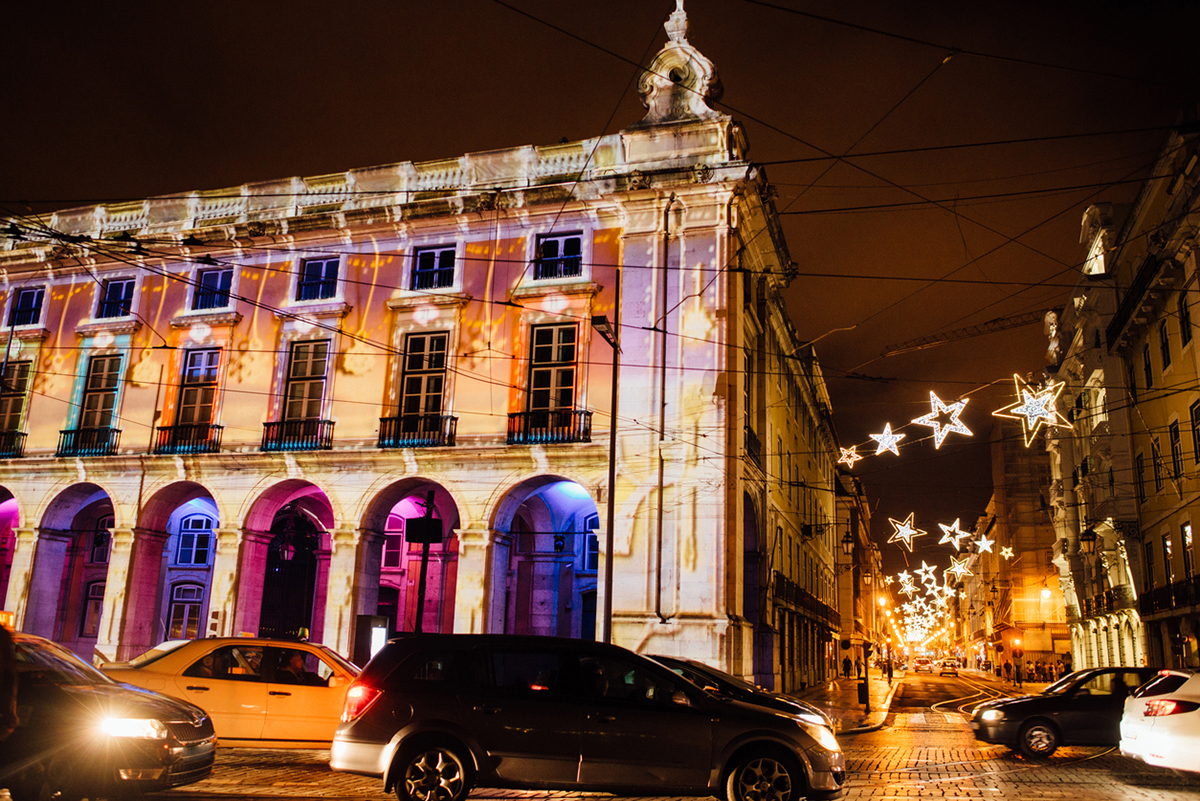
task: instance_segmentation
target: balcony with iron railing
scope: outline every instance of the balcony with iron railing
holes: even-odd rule
[[[129,299],[119,299],[103,300],[98,304],[96,318],[101,319],[109,319],[130,316],[132,308],[132,301]]]
[[[508,421],[507,444],[513,445],[528,444],[552,444],[590,442],[592,412],[584,410],[563,409],[508,413]]]
[[[261,451],[299,451],[328,450],[332,448],[334,421],[315,419],[300,419],[264,423]]]
[[[378,442],[378,448],[408,448],[454,446],[456,437],[457,417],[436,414],[426,415],[403,415],[381,418]]]
[[[24,456],[24,450],[27,434],[25,432],[15,431],[0,431],[0,458],[20,458]]]
[[[229,306],[230,298],[230,290],[223,290],[206,287],[198,287],[195,292],[193,300],[193,310],[200,310],[224,309]]]
[[[336,279],[301,279],[297,285],[297,301],[308,301],[332,298],[336,295],[337,284]]]
[[[1157,613],[1177,611],[1200,604],[1200,576],[1193,576],[1164,587],[1153,588],[1141,594],[1138,600],[1138,606],[1139,612],[1143,617]]]
[[[56,453],[56,457],[74,457],[105,456],[115,454],[118,448],[121,431],[110,427],[98,427],[94,428],[82,428],[60,431],[60,437]]]
[[[157,427],[154,448],[154,454],[175,454],[180,455],[191,454],[218,453],[220,449],[223,426],[207,423],[197,423]]]

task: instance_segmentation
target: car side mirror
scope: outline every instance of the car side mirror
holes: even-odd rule
[[[335,675],[331,675],[328,681],[328,686],[332,688],[346,686],[349,682],[343,677]]]
[[[684,706],[692,706],[692,702],[687,693],[681,690],[675,690],[671,696],[672,703]]]

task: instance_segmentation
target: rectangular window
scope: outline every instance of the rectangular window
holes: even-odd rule
[[[1151,349],[1149,343],[1143,345],[1142,361],[1143,359],[1143,375],[1146,389],[1148,390],[1152,388],[1154,384],[1153,377],[1153,370],[1151,358]]]
[[[1144,548],[1145,554],[1145,570],[1146,590],[1152,589],[1155,585],[1154,566],[1154,546],[1152,541],[1147,541]]]
[[[529,412],[567,411],[574,409],[575,395],[577,326],[573,324],[534,326],[532,334],[531,371],[530,379]]]
[[[1163,463],[1160,446],[1158,437],[1151,440],[1152,460],[1152,466],[1155,491],[1158,492],[1162,491],[1164,484],[1163,467]]]
[[[176,565],[208,565],[211,546],[213,520],[205,515],[192,515],[182,519],[180,525],[179,542]]]
[[[220,361],[220,349],[195,349],[186,352],[180,390],[180,398],[177,419],[177,425],[204,424],[213,422],[214,405],[217,389],[218,368]]]
[[[230,295],[233,272],[232,268],[201,270],[197,275],[194,291],[192,310],[221,309],[228,307],[230,302]]]
[[[171,597],[170,618],[168,639],[195,639],[198,634],[203,588],[198,585],[185,584],[178,585],[173,589]]]
[[[122,317],[130,315],[132,310],[133,294],[135,281],[132,277],[127,279],[118,279],[103,281],[101,299],[97,310],[96,317],[102,319]]]
[[[293,343],[289,363],[288,377],[285,398],[284,420],[317,420],[322,416],[329,341],[318,341]]]
[[[1137,498],[1140,503],[1146,501],[1144,454],[1139,453],[1135,459],[1135,479]]]
[[[1134,366],[1131,358],[1126,364],[1126,377],[1129,394],[1132,402],[1136,403],[1138,399]]]
[[[454,279],[455,247],[447,247],[425,248],[415,251],[410,288],[414,290],[423,290],[449,287],[453,285]]]
[[[21,326],[37,324],[40,320],[44,296],[44,287],[17,290],[11,306],[8,322],[8,326]]]
[[[1172,477],[1177,481],[1182,480],[1183,466],[1183,461],[1180,426],[1177,420],[1169,425],[1169,440],[1171,452],[1172,468]]]
[[[89,563],[107,563],[109,559],[109,549],[111,537],[111,529],[114,524],[114,517],[106,516],[97,520],[91,535],[91,545],[89,555]]]
[[[12,362],[6,366],[0,388],[0,431],[8,432],[21,430],[29,385],[31,362]]]
[[[1185,579],[1190,580],[1193,576],[1194,571],[1193,538],[1192,526],[1190,521],[1182,524],[1181,529],[1181,545]]]
[[[537,254],[534,271],[534,280],[543,280],[582,276],[582,260],[581,247],[582,235],[578,233],[556,235],[546,235],[538,238],[537,247]]]
[[[90,359],[83,396],[82,413],[79,427],[85,429],[103,428],[110,426],[113,420],[116,396],[120,372],[121,357],[116,355],[95,356]]]
[[[584,557],[583,572],[597,572],[599,561],[599,541],[597,535],[593,533],[589,533],[586,537],[586,552]]]
[[[102,611],[105,588],[105,581],[89,583],[85,594],[83,614],[81,620],[80,637],[97,637]]]
[[[1173,559],[1173,548],[1172,546],[1171,533],[1163,534],[1162,541],[1162,545],[1164,557],[1164,574],[1168,585],[1174,584],[1176,579],[1174,570]]]
[[[444,332],[412,334],[406,335],[402,382],[401,417],[441,415],[443,411],[443,393],[445,377],[448,334]]]
[[[1190,343],[1192,336],[1192,326],[1190,318],[1190,306],[1188,299],[1189,289],[1185,289],[1180,295],[1178,303],[1178,312],[1180,327],[1181,343],[1181,347],[1185,346]]]
[[[386,531],[385,536],[382,555],[382,568],[403,568],[404,540],[402,531]]]
[[[1165,320],[1159,326],[1158,332],[1160,353],[1162,361],[1162,366],[1164,370],[1170,366],[1171,362],[1171,353],[1169,337],[1169,329]]]
[[[330,258],[306,260],[302,262],[297,287],[297,300],[304,301],[327,299],[335,296],[337,285],[339,258]]]

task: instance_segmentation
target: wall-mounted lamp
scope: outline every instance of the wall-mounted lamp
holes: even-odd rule
[[[1080,551],[1089,556],[1094,555],[1097,541],[1097,534],[1094,528],[1090,527],[1080,533],[1079,538]]]
[[[848,530],[841,540],[841,546],[844,555],[848,557],[852,554],[854,545],[854,538],[851,532]]]

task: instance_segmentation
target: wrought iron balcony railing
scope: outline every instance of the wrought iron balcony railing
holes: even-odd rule
[[[544,444],[586,442],[591,442],[591,426],[592,412],[583,410],[573,410],[567,409],[509,413],[508,418],[507,444]]]
[[[334,421],[315,419],[303,419],[264,423],[261,451],[290,451],[329,450],[332,446]]]
[[[0,458],[20,458],[24,456],[24,450],[27,434],[25,432],[15,431],[0,431]]]
[[[121,431],[110,427],[97,427],[95,428],[82,428],[60,431],[60,437],[56,453],[56,457],[78,457],[111,455],[117,453]]]
[[[198,423],[157,427],[154,454],[190,454],[217,453],[220,449],[223,426],[207,423]]]
[[[380,427],[378,448],[407,448],[451,446],[455,445],[457,418],[449,415],[430,414],[428,415],[402,415],[380,419]]]

